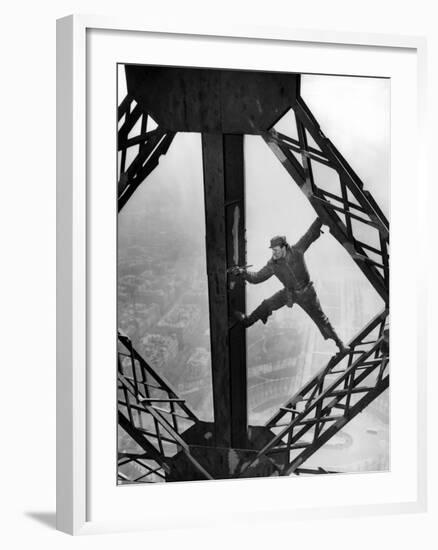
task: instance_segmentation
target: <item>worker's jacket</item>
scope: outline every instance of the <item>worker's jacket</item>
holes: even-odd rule
[[[245,279],[251,283],[257,284],[267,280],[274,274],[289,291],[299,291],[304,289],[310,282],[310,278],[304,258],[304,254],[308,247],[321,235],[321,222],[318,218],[310,227],[297,243],[291,246],[287,245],[285,257],[276,260],[271,258],[263,268],[256,272],[247,272],[243,274]]]

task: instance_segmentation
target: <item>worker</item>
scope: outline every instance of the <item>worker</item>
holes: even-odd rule
[[[238,310],[234,314],[237,320],[245,327],[249,327],[260,319],[265,325],[272,312],[286,306],[291,307],[296,303],[308,314],[317,326],[324,338],[333,340],[341,353],[345,353],[347,350],[322,309],[304,259],[304,254],[312,243],[320,236],[322,223],[318,217],[304,235],[294,245],[290,246],[287,241],[285,236],[275,236],[270,241],[270,247],[272,251],[272,256],[266,265],[256,272],[251,272],[245,267],[236,266],[230,270],[234,276],[242,277],[251,284],[260,284],[275,275],[285,287],[265,300],[248,316]]]

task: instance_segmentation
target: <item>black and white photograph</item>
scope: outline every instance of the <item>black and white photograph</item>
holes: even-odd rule
[[[281,476],[309,476],[390,471],[389,359],[390,79],[358,76],[121,64],[117,65],[117,208],[117,345],[118,457],[117,480],[118,485]]]

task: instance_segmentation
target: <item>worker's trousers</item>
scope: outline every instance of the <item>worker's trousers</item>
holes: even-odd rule
[[[292,307],[296,303],[308,314],[318,327],[324,339],[331,338],[338,342],[339,338],[327,317],[323,311],[315,290],[311,281],[303,290],[299,291],[291,290],[284,288],[265,300],[247,317],[246,326],[250,326],[260,319],[265,324],[272,312],[279,309],[284,306]]]

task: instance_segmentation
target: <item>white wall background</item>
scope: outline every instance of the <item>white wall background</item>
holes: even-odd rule
[[[437,543],[436,522],[438,518],[437,435],[433,422],[438,416],[438,408],[432,392],[438,385],[435,365],[431,362],[429,372],[430,512],[420,515],[323,521],[317,524],[305,522],[260,525],[238,529],[218,526],[216,531],[190,531],[73,538],[54,531],[55,489],[55,352],[54,348],[55,316],[55,19],[70,13],[139,14],[158,24],[172,19],[182,24],[194,21],[228,25],[234,22],[255,25],[280,25],[302,28],[426,35],[429,41],[429,141],[430,160],[436,145],[438,78],[438,36],[433,1],[420,0],[404,5],[394,0],[370,0],[358,2],[343,0],[300,2],[290,0],[254,1],[233,0],[205,3],[190,0],[134,1],[63,0],[34,2],[17,0],[2,9],[1,50],[2,84],[1,88],[2,192],[1,230],[2,254],[1,285],[2,371],[0,407],[3,422],[1,432],[0,543],[3,548],[92,548],[102,544],[108,549],[137,545],[161,548],[264,548],[268,547],[347,548],[363,549],[393,547],[403,549],[418,546],[425,550],[435,548]],[[435,256],[437,228],[430,226],[430,282],[437,280]],[[429,305],[431,342],[438,327],[433,310],[437,303],[437,291],[431,287]],[[430,217],[438,198],[435,179],[430,173]],[[336,533],[336,542],[328,537],[327,533]]]

